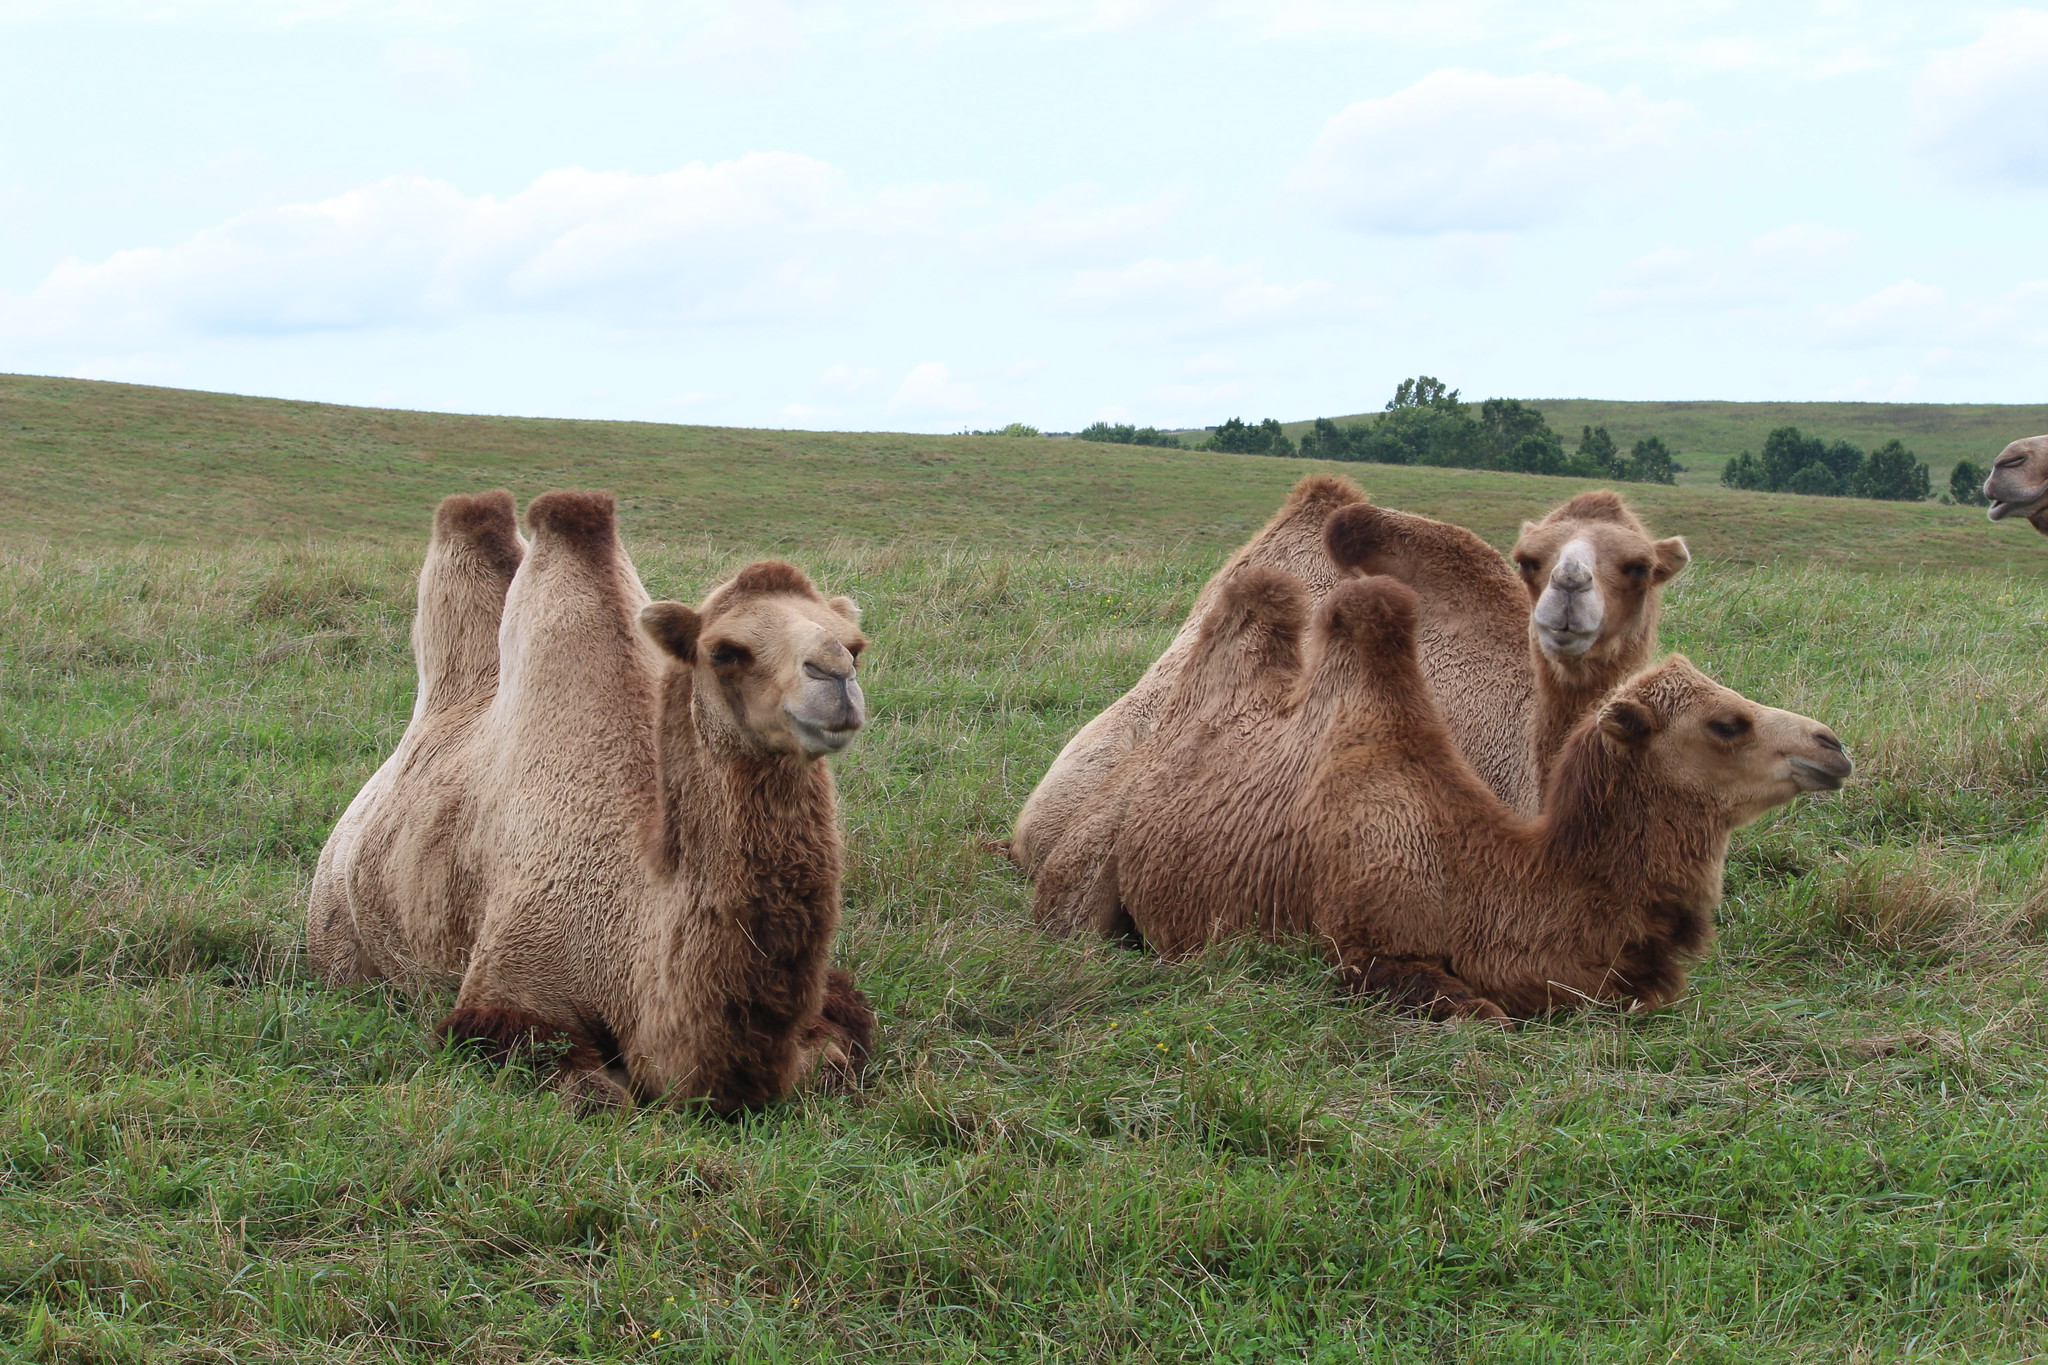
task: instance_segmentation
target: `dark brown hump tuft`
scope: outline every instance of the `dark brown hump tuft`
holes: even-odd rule
[[[1326,601],[1323,614],[1329,639],[1343,642],[1371,656],[1393,658],[1413,654],[1419,603],[1413,588],[1393,578],[1374,576],[1340,582]]]
[[[1212,637],[1238,634],[1255,624],[1276,632],[1298,631],[1307,614],[1307,589],[1298,577],[1278,567],[1258,565],[1245,567],[1233,572],[1223,585],[1215,606],[1204,623],[1203,634]]]
[[[1541,524],[1552,524],[1568,520],[1612,522],[1642,532],[1642,525],[1619,494],[1611,490],[1601,489],[1578,494],[1546,515]]]
[[[820,597],[808,576],[789,563],[777,560],[767,560],[748,565],[725,586],[720,595],[727,597],[757,594],[790,594],[813,597]]]
[[[1325,529],[1324,540],[1326,553],[1339,568],[1369,573],[1396,544],[1402,530],[1392,514],[1368,503],[1356,503],[1341,508],[1330,519]]]
[[[576,548],[591,551],[611,548],[615,543],[615,499],[608,491],[551,491],[536,498],[527,506],[528,527],[537,535],[551,535],[560,538]]]
[[[1291,491],[1281,511],[1286,514],[1313,507],[1325,509],[1333,509],[1365,501],[1367,495],[1355,484],[1344,477],[1328,474],[1310,474],[1300,479]]]
[[[467,544],[493,568],[508,575],[515,570],[522,556],[517,534],[515,504],[510,491],[500,489],[474,495],[456,494],[444,498],[435,510],[434,539],[459,541]]]

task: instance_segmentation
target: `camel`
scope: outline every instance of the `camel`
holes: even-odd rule
[[[1459,746],[1492,788],[1508,802],[1531,812],[1539,801],[1543,768],[1572,723],[1615,684],[1649,659],[1656,639],[1658,591],[1690,563],[1683,538],[1654,541],[1618,496],[1605,490],[1575,496],[1536,523],[1525,523],[1514,553],[1520,578],[1485,541],[1461,527],[1371,505],[1354,484],[1328,475],[1303,478],[1274,518],[1209,581],[1173,642],[1132,688],[1073,737],[1031,794],[1016,821],[1008,851],[1019,868],[1035,878],[1118,762],[1146,737],[1222,583],[1243,568],[1264,565],[1292,572],[1318,600],[1346,573],[1392,573],[1423,594],[1423,665]],[[1532,619],[1531,606],[1556,618],[1547,629]]]
[[[457,987],[455,1006],[439,1030],[497,1060],[523,1052],[551,1061],[550,1082],[583,1105],[693,1100],[720,1114],[762,1105],[815,1074],[856,1072],[871,1045],[873,1017],[847,973],[827,968],[839,916],[841,856],[834,785],[825,758],[846,748],[865,718],[855,661],[865,643],[850,599],[825,599],[797,568],[774,560],[751,565],[712,591],[699,608],[650,600],[618,541],[611,495],[555,491],[529,504],[530,547],[518,537],[509,493],[443,501],[422,572],[414,639],[421,684],[411,723],[394,753],[348,808],[323,850],[309,898],[308,956],[331,983],[387,978]]]
[[[2025,517],[2041,534],[2048,535],[2048,434],[2014,441],[2001,452],[1983,486],[1983,493],[1990,502],[1988,517],[1995,522],[2017,515]]]
[[[1088,866],[1057,856],[1041,876],[1040,894],[1087,901],[1097,931],[1136,939],[1170,959],[1231,935],[1316,939],[1348,987],[1445,1018],[1520,1019],[1595,1001],[1648,1009],[1677,998],[1688,963],[1709,941],[1730,832],[1803,792],[1838,788],[1853,770],[1839,739],[1814,720],[1748,701],[1675,655],[1633,676],[1565,738],[1536,818],[1512,810],[1483,782],[1451,736],[1418,658],[1420,598],[1409,586],[1382,575],[1346,580],[1312,608],[1313,593],[1287,573],[1253,565],[1228,580],[1149,737],[1112,775],[1124,791],[1123,816],[1107,853]]]

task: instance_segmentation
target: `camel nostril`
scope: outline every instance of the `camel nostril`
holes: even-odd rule
[[[1824,748],[1839,753],[1846,753],[1845,747],[1841,742],[1832,732],[1825,730],[1817,731],[1814,737],[1816,742]]]
[[[818,681],[844,683],[851,673],[835,672],[808,661],[803,664],[803,672],[810,678]]]

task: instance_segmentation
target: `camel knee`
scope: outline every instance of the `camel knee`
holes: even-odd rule
[[[856,1082],[863,1073],[872,1052],[877,1019],[872,1008],[847,971],[835,968],[827,972],[825,993],[819,1021],[813,1027],[811,1044],[818,1049],[820,1079],[829,1087]]]

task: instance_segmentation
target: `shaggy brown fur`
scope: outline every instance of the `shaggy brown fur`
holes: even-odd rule
[[[1835,736],[1810,719],[1750,703],[1674,657],[1634,678],[1565,742],[1540,817],[1521,817],[1484,785],[1451,739],[1417,657],[1418,597],[1390,578],[1352,579],[1328,594],[1296,648],[1285,643],[1308,611],[1308,590],[1269,569],[1237,574],[1209,618],[1153,734],[1117,771],[1123,814],[1101,868],[1070,864],[1063,848],[1040,877],[1040,897],[1088,900],[1098,930],[1133,934],[1170,957],[1232,934],[1316,938],[1352,986],[1446,1015],[1524,1017],[1591,1000],[1659,1005],[1682,990],[1684,965],[1708,940],[1729,832],[1801,791],[1838,787],[1851,768]]]
[[[1139,684],[1073,740],[1028,802],[1009,851],[1035,877],[1058,860],[1060,891],[1033,902],[1040,925],[1054,932],[1133,933],[1116,907],[1114,842],[1132,779],[1116,779],[1115,764],[1145,740],[1222,584],[1282,556],[1310,565],[1314,574],[1289,576],[1306,587],[1310,607],[1345,573],[1388,574],[1410,584],[1421,597],[1420,653],[1427,682],[1456,745],[1495,794],[1526,813],[1535,812],[1550,758],[1564,734],[1628,671],[1646,662],[1654,646],[1658,591],[1687,561],[1682,539],[1653,544],[1618,497],[1610,493],[1580,495],[1524,529],[1521,558],[1538,565],[1570,546],[1574,571],[1592,567],[1574,602],[1583,622],[1588,601],[1605,606],[1593,631],[1564,639],[1571,655],[1556,654],[1553,639],[1530,626],[1530,597],[1545,592],[1540,577],[1528,592],[1493,548],[1464,528],[1371,505],[1341,480],[1306,479],[1275,521],[1212,580],[1180,636]],[[1321,520],[1323,557],[1301,553],[1302,529]],[[1643,555],[1657,566],[1646,588],[1621,566]],[[1186,754],[1192,787],[1202,759],[1198,740]],[[1598,575],[1604,567],[1622,580],[1612,587]],[[1118,728],[1105,738],[1099,728],[1120,716]],[[1265,704],[1256,694],[1245,701],[1255,711]]]
[[[845,747],[863,716],[853,657],[863,643],[850,610],[826,602],[796,568],[778,563],[752,566],[694,610],[676,603],[650,604],[617,540],[609,494],[547,493],[527,509],[534,542],[512,575],[501,574],[512,505],[500,494],[486,510],[451,500],[437,517],[414,630],[423,684],[412,727],[336,828],[315,875],[308,942],[315,968],[334,981],[397,976],[459,985],[444,1036],[478,1041],[487,1056],[533,1053],[550,1059],[557,1084],[580,1101],[695,1099],[722,1113],[771,1101],[814,1069],[856,1070],[870,1047],[874,1019],[848,976],[826,967],[838,919],[841,856],[833,782],[820,756]],[[479,671],[485,626],[493,638],[488,679]]]
[[[2048,535],[2048,434],[2014,441],[2002,451],[1983,487],[1983,492],[1990,501],[1989,518],[1996,521],[2023,515],[2041,534]]]

